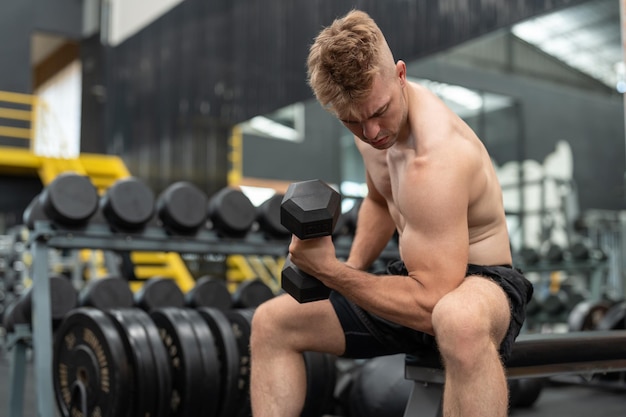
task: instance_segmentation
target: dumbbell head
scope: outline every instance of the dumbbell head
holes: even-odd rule
[[[208,207],[208,216],[212,223],[214,228],[221,236],[230,237],[242,237],[246,235],[253,225],[256,218],[256,209],[247,196],[241,190],[230,187],[225,187],[211,197]]]
[[[156,208],[158,217],[167,231],[173,234],[188,235],[194,235],[205,223],[208,198],[204,192],[194,185],[185,181],[179,181],[168,186],[159,196],[156,203]]]
[[[274,194],[274,195],[261,204],[257,209],[257,221],[260,227],[269,238],[274,238],[278,239],[288,237],[292,234],[281,224],[281,205],[284,195],[282,194]]]
[[[304,303],[327,299],[330,294],[330,289],[324,285],[317,279],[312,276],[305,273],[300,270],[288,259],[286,259],[281,275],[281,286],[284,291],[289,294],[300,303]]]
[[[325,183],[319,180],[310,180],[291,184],[284,196],[281,206],[281,223],[290,231],[300,239],[307,239],[331,235],[341,212],[341,197],[335,190]]]
[[[98,206],[99,198],[97,190],[91,181],[89,177],[70,172],[66,172],[59,175],[49,184],[44,189],[39,196],[43,211],[48,218],[58,224],[68,227],[81,227],[85,225],[97,210]]]
[[[301,239],[308,239],[332,235],[333,231],[341,212],[341,196],[329,186],[320,180],[312,180],[291,184],[286,192],[281,205],[281,223],[296,236]],[[287,259],[281,274],[281,287],[300,303],[315,301],[327,298],[331,291],[315,278],[301,271]]]
[[[173,279],[162,277],[153,277],[146,281],[138,292],[134,294],[135,305],[140,308],[149,312],[159,308],[170,307],[181,308],[185,305],[184,294]]]
[[[105,192],[100,201],[100,206],[104,217],[114,230],[130,232],[142,230],[153,216],[155,208],[155,196],[151,189],[139,179],[133,177],[129,177],[117,181],[110,187]]]

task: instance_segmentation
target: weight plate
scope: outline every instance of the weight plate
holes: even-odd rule
[[[205,307],[210,307],[217,308],[221,310],[226,310],[231,308],[233,303],[232,296],[228,289],[224,279],[210,276],[205,276],[198,279],[194,287],[185,294],[185,305],[192,308]]]
[[[523,378],[521,379],[509,380],[509,388],[510,394],[509,398],[510,408],[528,408],[535,404],[539,397],[545,385],[544,378]]]
[[[317,417],[328,413],[332,411],[333,398],[336,379],[336,374],[335,357],[331,355],[317,352],[305,351],[303,354],[306,370],[307,382],[307,388],[304,407],[300,417]]]
[[[172,396],[172,376],[168,353],[159,333],[159,330],[148,314],[140,310],[135,311],[140,312],[135,316],[138,322],[142,324],[150,342],[153,362],[156,373],[156,377],[158,382],[157,387],[158,397],[156,398],[159,411],[155,417],[164,416],[169,416],[169,410],[170,400]]]
[[[181,309],[180,313],[184,315],[194,330],[202,357],[201,364],[203,368],[203,374],[204,378],[203,385],[205,393],[205,407],[200,415],[208,417],[213,417],[218,415],[221,396],[221,381],[219,355],[214,335],[206,322],[197,311],[190,309]]]
[[[623,301],[614,305],[607,311],[605,316],[601,320],[598,324],[597,329],[600,330],[622,330],[626,329],[626,301]]]
[[[140,310],[126,309],[114,309],[109,312],[124,340],[127,354],[131,361],[133,372],[132,386],[138,388],[133,390],[132,407],[132,416],[164,416],[165,407],[158,403],[158,398],[164,398],[164,393],[159,393],[159,376],[154,365],[152,342],[143,325],[136,317],[140,314],[148,314]]]
[[[150,316],[159,330],[160,335],[168,353],[172,378],[172,394],[170,400],[170,415],[178,417],[192,417],[201,416],[201,412],[204,408],[207,392],[202,384],[204,379],[204,370],[201,364],[202,356],[194,330],[184,315],[180,314],[180,309],[169,307],[150,311]]]
[[[236,338],[233,332],[230,322],[223,312],[217,309],[213,308],[202,307],[197,310],[209,326],[214,337],[218,348],[222,393],[222,401],[219,408],[218,417],[232,417],[236,415],[241,405],[239,402],[238,393],[240,357]]]
[[[610,308],[610,303],[603,301],[586,300],[577,304],[570,312],[568,318],[568,323],[569,331],[580,331],[597,330],[597,326]]]
[[[114,322],[105,312],[91,308],[78,308],[69,313],[60,326],[55,336],[53,351],[53,381],[56,401],[61,415],[65,417],[82,415],[80,398],[76,398],[76,387],[80,384],[85,387],[87,415],[95,417],[117,417],[127,415],[131,402],[130,394],[132,386],[131,382],[132,370],[123,341]]]
[[[250,375],[250,357],[249,346],[252,318],[254,314],[254,309],[235,309],[224,312],[230,323],[237,343],[239,355],[238,390],[238,395],[240,406],[238,417],[247,417],[251,415],[251,411],[249,391]]]

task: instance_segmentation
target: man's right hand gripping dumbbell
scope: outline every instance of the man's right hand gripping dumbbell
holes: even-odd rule
[[[332,188],[320,180],[310,180],[291,184],[286,192],[282,201],[280,215],[282,224],[294,235],[303,240],[332,235],[333,231],[341,212],[341,196]],[[331,290],[314,277],[300,270],[287,258],[281,274],[281,284],[283,289],[300,303],[315,301],[328,298]]]

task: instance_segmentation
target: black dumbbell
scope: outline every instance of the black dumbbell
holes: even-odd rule
[[[251,229],[256,219],[257,212],[255,207],[246,195],[239,189],[227,186],[223,188],[211,197],[208,204],[208,217],[211,221],[214,230],[222,237],[243,238]]]
[[[170,234],[179,235],[195,235],[205,224],[207,215],[206,210],[208,202],[208,198],[206,194],[192,183],[184,181],[178,181],[168,186],[158,197],[156,203],[156,207],[157,215],[163,226]]]
[[[160,277],[156,276],[149,279],[145,282],[139,291],[134,294],[134,301],[136,306],[148,312],[161,308],[169,307],[182,308],[185,306],[184,294],[173,279],[165,277]]]
[[[309,239],[332,235],[334,229],[341,212],[341,196],[335,190],[325,183],[319,180],[310,180],[291,184],[284,196],[281,206],[281,223],[292,233],[300,239]],[[287,258],[281,274],[281,285],[284,290],[300,303],[315,301],[328,298],[330,290],[317,279],[301,271]]]
[[[143,182],[137,178],[131,177],[116,180],[106,191],[100,200],[100,207],[104,217],[113,230],[123,232],[136,232],[142,230],[152,218],[155,212],[155,197],[153,191]]]
[[[81,175],[71,172],[67,172],[59,175],[49,184],[45,188],[39,195],[40,202],[42,211],[47,218],[60,225],[68,227],[84,227],[95,213],[98,207],[99,198],[97,190],[88,176]]]
[[[280,223],[280,209],[284,195],[282,194],[274,194],[274,195],[261,204],[257,209],[257,221],[261,229],[267,237],[269,239],[287,239],[292,234]]]

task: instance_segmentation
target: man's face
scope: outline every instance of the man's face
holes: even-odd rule
[[[373,147],[382,150],[391,147],[396,141],[402,126],[406,120],[406,106],[403,93],[404,80],[399,76],[391,77],[384,77],[379,74],[374,79],[371,93],[362,103],[356,106],[356,114],[339,117],[343,124],[356,136]]]

